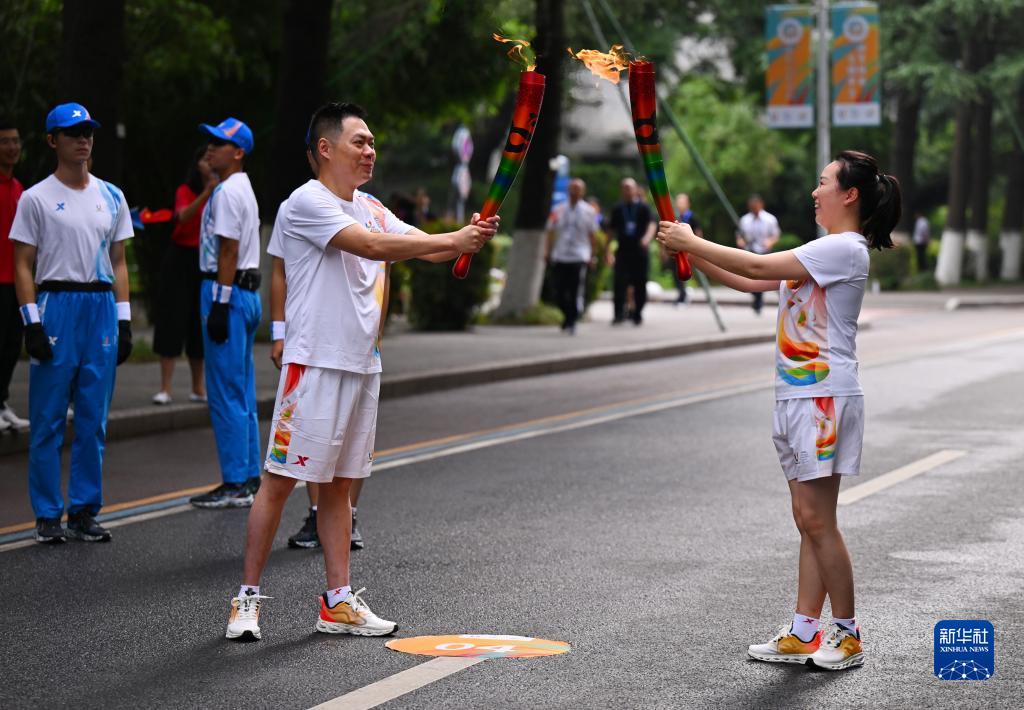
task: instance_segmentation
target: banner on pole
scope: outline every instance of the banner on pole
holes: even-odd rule
[[[878,5],[868,2],[850,2],[833,5],[831,13],[832,37],[831,55],[832,89],[832,121],[835,126],[879,126],[881,120],[880,97],[879,48],[879,22]]]
[[[814,125],[814,110],[813,65],[811,53],[811,31],[813,24],[813,8],[803,5],[773,5],[766,8],[766,51],[768,63],[766,74],[767,104],[767,125],[774,128],[806,128]]]

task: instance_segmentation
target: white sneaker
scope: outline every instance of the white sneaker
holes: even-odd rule
[[[4,420],[0,418],[0,433],[6,432],[12,428],[10,424]]]
[[[201,395],[193,392],[189,394],[189,401],[196,403],[207,403],[207,398],[205,395]]]
[[[748,649],[748,655],[752,658],[763,661],[803,664],[818,650],[821,642],[821,631],[816,632],[813,638],[808,643],[803,641],[793,633],[791,624],[784,624],[778,631],[772,639],[765,643],[750,645]]]
[[[819,649],[810,657],[814,665],[831,670],[840,670],[864,664],[864,656],[859,627],[853,632],[841,625],[834,623],[830,626],[828,633],[823,640]]]
[[[248,634],[255,640],[261,639],[261,632],[258,623],[260,608],[263,600],[271,597],[255,594],[249,594],[240,597],[236,597],[231,600],[231,611],[225,636],[229,639],[236,639]]]
[[[168,392],[164,391],[160,391],[152,397],[152,403],[159,405],[166,405],[172,403],[172,397]]]
[[[363,599],[359,595],[366,590],[362,588],[356,592],[350,592],[348,596],[333,607],[329,607],[326,592],[320,597],[320,613],[315,628],[319,632],[340,634],[345,633],[364,636],[382,636],[392,634],[397,628],[397,623],[379,618],[373,613]]]
[[[29,421],[17,416],[10,407],[4,406],[0,411],[0,430],[4,430],[8,428],[18,431],[23,431],[28,429],[30,425]],[[8,425],[4,428],[2,424]]]

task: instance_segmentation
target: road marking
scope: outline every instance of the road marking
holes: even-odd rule
[[[489,659],[482,657],[438,657],[318,705],[311,710],[368,710],[484,661]]]
[[[907,480],[965,456],[967,452],[962,450],[942,450],[899,468],[893,470],[863,483],[842,491],[838,496],[838,505],[848,505]]]

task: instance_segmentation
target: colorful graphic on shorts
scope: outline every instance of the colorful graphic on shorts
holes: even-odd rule
[[[837,420],[835,410],[834,397],[815,397],[814,402],[815,408],[814,412],[816,428],[816,456],[819,461],[827,461],[834,458],[837,438]]]
[[[786,301],[780,305],[777,330],[777,371],[781,379],[790,385],[801,386],[813,385],[826,379],[831,371],[828,362],[828,319],[825,290],[811,280],[801,282],[787,281],[780,295]]]
[[[306,369],[305,365],[290,363],[285,365],[284,378],[285,376],[284,388],[281,396],[280,409],[277,423],[275,427],[269,458],[273,462],[283,465],[287,463],[287,457],[291,436],[291,427],[290,422],[299,400],[297,390],[298,385]]]

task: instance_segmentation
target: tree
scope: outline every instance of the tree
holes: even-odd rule
[[[1015,123],[1011,127],[1015,135],[1013,146],[1010,157],[1005,190],[1004,208],[1000,238],[1002,256],[1000,279],[1011,281],[1019,279],[1021,274],[1022,231],[1024,227],[1024,134],[1016,117],[1024,116],[1024,83],[1018,82],[1015,106],[1011,107],[1008,119]]]
[[[974,130],[971,164],[971,180],[969,196],[970,212],[966,242],[966,247],[973,260],[972,276],[978,283],[988,279],[988,207],[991,178],[993,98],[988,86],[981,86],[979,99],[972,105],[973,111],[972,122]],[[987,47],[979,47],[980,63],[984,65],[988,63],[991,57],[991,49]]]

